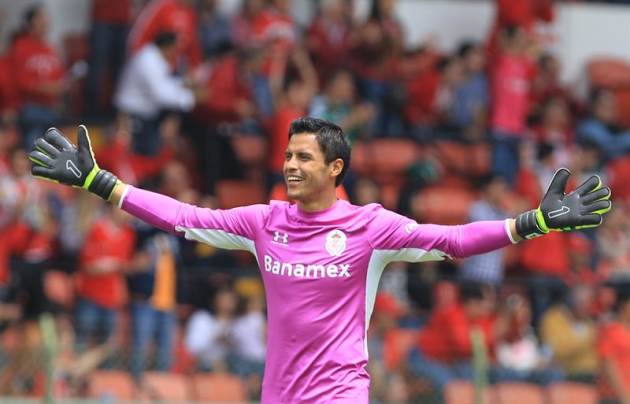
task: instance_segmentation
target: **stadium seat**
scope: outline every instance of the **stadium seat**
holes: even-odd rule
[[[545,399],[543,389],[537,385],[525,383],[511,382],[505,382],[494,385],[494,389],[497,404],[545,404]]]
[[[456,380],[447,384],[444,390],[444,400],[445,404],[475,404],[475,390],[472,382],[460,380]],[[492,390],[486,389],[483,394],[483,403],[490,404],[495,402],[492,398]],[[512,403],[508,401],[507,403]]]
[[[560,383],[554,383],[547,387],[548,399],[548,404],[562,404],[566,403],[575,404],[596,404],[598,401],[598,396],[595,387],[579,383],[562,382]]]
[[[412,199],[412,211],[415,217],[423,222],[449,225],[460,224],[468,221],[470,207],[474,200],[474,194],[466,189],[460,189],[441,186],[432,186],[419,191]]]
[[[188,379],[185,375],[166,372],[146,372],[143,377],[150,395],[160,400],[177,401],[181,402],[190,400],[192,395],[191,387]]]
[[[368,144],[364,142],[355,142],[352,146],[352,152],[350,165],[352,169],[356,174],[361,175],[367,175],[370,173],[369,154],[370,153]]]
[[[200,373],[193,375],[192,379],[196,400],[208,401],[231,402],[245,402],[247,398],[245,386],[240,378],[234,375],[223,373],[210,373],[204,374]]]
[[[630,64],[626,59],[607,57],[594,57],[587,64],[587,73],[591,86],[596,87],[602,87],[611,89],[630,85]]]
[[[217,182],[215,188],[219,206],[222,209],[228,209],[241,206],[267,202],[265,192],[261,184],[256,182],[233,180],[224,180]]]
[[[88,397],[93,398],[111,397],[111,398],[119,400],[131,400],[135,398],[135,386],[131,376],[128,372],[122,371],[95,371],[89,376],[88,385]]]
[[[377,182],[382,183],[391,180],[402,180],[402,176],[406,171],[419,157],[419,149],[417,145],[414,141],[405,139],[376,139],[370,142],[367,156],[371,171]]]
[[[618,124],[622,127],[626,127],[630,126],[630,82],[624,86],[613,90],[615,96],[616,102],[616,113]]]
[[[246,166],[255,166],[264,164],[267,154],[267,143],[264,137],[252,135],[242,135],[238,134],[230,137],[233,149],[240,162]]]

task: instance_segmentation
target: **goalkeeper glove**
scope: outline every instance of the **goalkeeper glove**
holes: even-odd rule
[[[518,215],[516,219],[516,231],[523,239],[530,239],[547,233],[551,231],[570,231],[599,226],[602,222],[602,215],[611,209],[610,188],[603,187],[599,176],[594,175],[585,181],[576,189],[568,194],[564,192],[570,173],[567,169],[561,168],[555,174],[538,208]]]
[[[80,125],[77,130],[78,148],[73,145],[57,128],[51,128],[47,130],[43,137],[36,139],[34,149],[30,152],[29,157],[33,164],[31,170],[33,175],[44,179],[86,189],[108,201],[118,181],[116,176],[105,170],[100,169],[96,163],[89,138],[87,129],[84,125]]]

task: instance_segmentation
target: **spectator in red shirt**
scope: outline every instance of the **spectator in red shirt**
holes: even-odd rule
[[[105,100],[102,91],[105,85],[105,76],[109,72],[110,86],[117,82],[124,62],[127,37],[130,26],[132,14],[132,0],[95,0],[92,4],[92,20],[89,35],[89,47],[88,72],[85,82],[85,91],[84,98],[87,117],[100,117],[103,110],[112,113],[110,100]]]
[[[12,74],[11,60],[6,56],[0,56],[0,125],[14,124],[16,118],[18,102],[17,95],[17,91]]]
[[[351,10],[349,10],[349,2],[342,0],[326,0],[321,3],[321,7],[319,15],[313,21],[308,30],[306,39],[308,48],[317,71],[320,83],[324,83],[332,74],[340,68],[347,66],[347,55],[351,30]]]
[[[497,58],[491,73],[491,98],[492,102],[491,127],[493,141],[492,154],[492,172],[503,177],[512,186],[518,169],[519,156],[518,151],[520,142],[524,138],[526,131],[526,122],[529,112],[530,80],[533,70],[533,65],[527,53],[528,43],[524,32],[520,27],[510,26],[501,31],[501,52]]]
[[[176,33],[178,40],[178,52],[176,58],[178,68],[195,68],[202,62],[202,53],[199,38],[199,28],[196,10],[192,6],[192,0],[152,0],[141,11],[131,30],[129,38],[129,46],[132,53],[136,53],[155,38],[158,33],[167,31]]]
[[[517,26],[524,29],[527,34],[532,35],[535,22],[541,21],[549,23],[553,21],[554,15],[553,0],[521,0],[517,1],[509,0],[496,0],[496,6],[497,10],[496,14],[495,23],[489,39],[489,49],[491,53],[496,49],[498,36],[502,29],[509,26]]]
[[[368,20],[352,34],[350,47],[353,69],[358,76],[360,95],[375,105],[377,111],[374,126],[375,136],[393,136],[400,135],[402,130],[402,118],[401,111],[404,106],[397,86],[398,68],[401,61],[403,32],[402,27],[394,15],[395,1],[387,0],[379,0],[374,2]]]
[[[253,40],[258,44],[273,44],[275,48],[282,52],[288,52],[295,44],[297,39],[296,32],[296,27],[290,12],[291,1],[286,0],[270,0],[268,5],[262,12],[257,14],[252,23]]]
[[[232,19],[232,43],[238,48],[246,46],[251,46],[254,42],[253,23],[261,12],[264,10],[265,4],[265,0],[244,0],[238,14]]]
[[[49,22],[48,16],[43,6],[35,6],[28,9],[24,18],[25,28],[23,33],[18,35],[10,50],[14,76],[16,80],[19,99],[19,123],[23,138],[24,147],[30,150],[35,139],[41,135],[49,127],[56,123],[59,119],[58,108],[65,90],[64,67],[58,55],[52,46],[47,43],[46,38]]]
[[[253,85],[255,77],[261,71],[263,54],[261,48],[240,48],[235,54],[228,55],[216,61],[207,82],[209,96],[206,103],[198,107],[199,117],[204,121],[216,125],[224,122],[238,124],[255,119],[258,115],[257,107],[253,99]]]
[[[108,341],[115,331],[117,316],[117,312],[125,302],[126,294],[125,278],[123,273],[129,265],[135,243],[135,234],[128,222],[129,216],[125,213],[108,206],[104,217],[93,224],[87,235],[79,260],[80,270],[77,276],[77,294],[79,298],[76,307],[76,342],[78,351],[82,351],[90,344],[90,340],[94,338],[100,344]]]
[[[414,376],[426,378],[430,381],[435,391],[441,396],[446,385],[454,379],[461,379],[472,380],[473,372],[471,363],[472,353],[471,331],[478,328],[482,333],[488,350],[492,351],[496,340],[501,337],[502,332],[493,313],[494,307],[494,298],[491,289],[478,283],[468,283],[461,286],[460,293],[460,302],[446,307],[436,309],[432,314],[425,328],[421,330],[417,347],[411,351],[409,358],[409,368]]]
[[[602,327],[598,339],[598,351],[601,363],[600,396],[611,401],[604,401],[608,403],[614,403],[625,404],[630,403],[630,293],[626,290],[618,294],[615,305],[615,316],[612,322]]]
[[[278,182],[282,180],[282,169],[285,158],[285,151],[288,144],[288,138],[286,134],[291,122],[299,117],[306,115],[306,110],[317,90],[318,84],[316,72],[305,49],[297,49],[291,57],[292,61],[299,73],[299,77],[286,77],[284,71],[276,71],[270,80],[276,111],[270,121],[270,138],[268,167],[270,172],[270,189]]]

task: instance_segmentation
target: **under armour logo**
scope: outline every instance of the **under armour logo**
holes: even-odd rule
[[[277,243],[286,244],[288,244],[288,234],[283,232],[275,231],[273,241]]]
[[[548,216],[550,219],[565,215],[566,214],[570,213],[570,208],[566,206],[563,206],[559,209],[555,210],[548,213]]]
[[[78,178],[81,178],[82,173],[81,172],[71,160],[67,160],[66,163],[66,169],[69,171]]]

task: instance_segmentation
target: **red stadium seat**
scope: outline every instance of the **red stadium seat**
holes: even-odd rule
[[[417,218],[423,222],[450,225],[468,222],[470,205],[474,202],[475,197],[473,193],[465,189],[461,189],[439,186],[435,186],[426,188],[417,193],[412,199],[412,211]]]
[[[381,183],[393,180],[402,180],[402,176],[406,171],[418,158],[420,154],[418,146],[414,141],[405,139],[375,139],[369,143],[369,152],[367,156],[371,171],[377,182]]]
[[[166,372],[146,372],[143,376],[148,391],[151,397],[161,400],[174,401],[189,401],[192,397],[192,387],[189,383],[188,379],[185,375]]]
[[[202,373],[193,375],[193,383],[196,400],[205,401],[232,402],[245,402],[247,398],[245,386],[240,378],[234,375],[223,373],[218,373],[200,374]]]
[[[561,382],[563,383],[555,383],[546,388],[549,398],[549,404],[563,404],[567,403],[574,404],[596,404],[598,401],[598,395],[595,387],[579,383]]]
[[[458,380],[449,383],[445,388],[444,394],[445,404],[475,404],[475,391],[474,386],[471,382]],[[496,402],[492,398],[492,392],[490,389],[486,389],[483,393],[483,403],[492,403]],[[510,401],[505,403],[511,403]]]
[[[366,175],[370,174],[369,153],[370,153],[368,144],[364,142],[357,142],[353,144],[352,149],[351,161],[350,165],[353,171],[359,175]]]
[[[235,135],[230,137],[232,146],[237,157],[241,163],[247,166],[256,166],[264,164],[267,154],[267,143],[264,137],[252,135]]]
[[[89,376],[88,385],[88,397],[93,398],[98,398],[106,396],[119,400],[131,400],[135,398],[135,386],[131,376],[128,372],[120,371],[95,371]]]
[[[265,192],[261,184],[258,182],[231,180],[222,180],[217,183],[215,187],[219,206],[222,209],[228,209],[241,206],[267,202]]]
[[[611,89],[630,85],[630,63],[625,59],[606,57],[593,57],[587,64],[587,74],[592,87],[603,87]]]
[[[543,389],[536,385],[525,383],[500,383],[494,386],[494,390],[496,395],[496,399],[497,403],[502,404],[545,404],[545,399]]]

